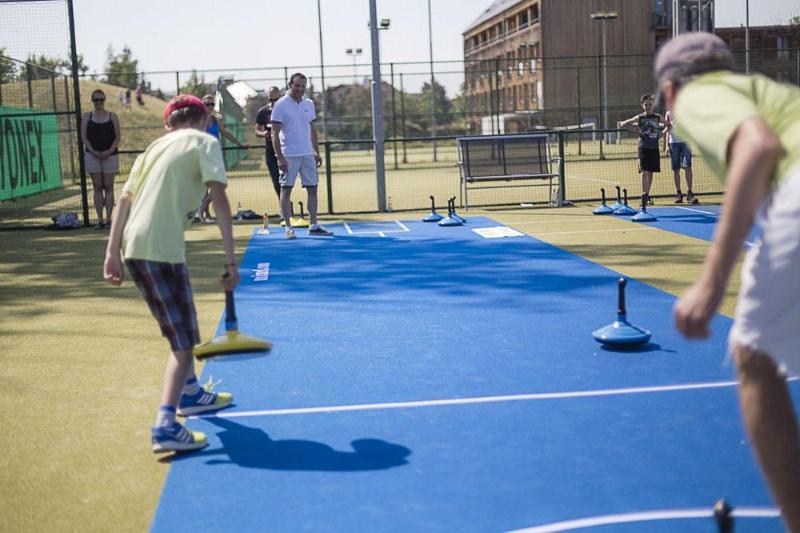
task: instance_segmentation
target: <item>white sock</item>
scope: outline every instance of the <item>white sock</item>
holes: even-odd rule
[[[314,230],[319,228],[319,225],[315,223],[316,224],[311,224],[309,229],[313,229]]]

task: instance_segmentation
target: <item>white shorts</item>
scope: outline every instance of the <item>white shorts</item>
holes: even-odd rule
[[[314,155],[307,155],[303,156],[285,156],[287,164],[287,172],[283,173],[279,178],[279,182],[281,186],[290,188],[294,186],[296,178],[299,172],[301,179],[301,183],[303,187],[316,187],[318,184],[318,175],[316,161]]]
[[[116,174],[119,170],[119,158],[118,154],[114,154],[103,160],[101,160],[88,152],[84,152],[85,169],[88,174],[97,174],[102,173],[106,175]]]
[[[795,167],[776,190],[772,192],[759,209],[757,223],[763,233],[747,254],[742,268],[741,285],[734,324],[729,335],[729,346],[731,351],[735,345],[742,345],[769,355],[791,375],[800,375],[800,167]]]

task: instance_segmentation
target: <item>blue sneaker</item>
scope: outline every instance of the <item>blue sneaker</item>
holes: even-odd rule
[[[208,445],[205,434],[201,432],[189,430],[176,421],[171,427],[156,426],[152,428],[151,433],[152,448],[153,452],[158,453],[174,451],[189,451],[201,449]]]
[[[191,396],[187,395],[182,395],[178,407],[176,411],[178,416],[189,416],[205,412],[218,410],[230,406],[233,400],[232,394],[225,392],[214,393],[213,389],[219,382],[215,383],[209,378],[208,382],[201,387],[197,394]]]

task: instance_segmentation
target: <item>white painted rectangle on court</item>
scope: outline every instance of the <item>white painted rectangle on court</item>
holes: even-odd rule
[[[258,282],[263,281],[268,281],[269,275],[270,263],[259,263],[257,268],[253,270],[253,277],[254,281]]]
[[[488,239],[511,237],[519,237],[524,235],[524,234],[512,228],[505,226],[494,226],[496,227],[476,228],[471,230],[481,236]]]

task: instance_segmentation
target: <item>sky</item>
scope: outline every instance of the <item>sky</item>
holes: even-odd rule
[[[176,70],[207,69],[227,69],[227,72],[206,72],[207,81],[228,73],[245,80],[260,89],[283,80],[285,65],[290,71],[302,70],[311,76],[312,83],[318,84],[320,56],[317,1],[321,6],[323,50],[327,86],[351,82],[354,76],[353,57],[346,54],[346,48],[363,48],[363,55],[357,57],[356,77],[359,81],[370,74],[369,0],[227,0],[127,0],[121,3],[102,0],[74,0],[77,47],[92,71],[102,72],[109,44],[117,52],[127,44],[143,71],[173,71],[168,74],[154,74],[147,76],[153,84],[174,92]],[[429,78],[428,0],[377,0],[378,17],[391,19],[390,29],[380,32],[381,61],[395,63],[396,85],[402,71],[406,90],[417,91]],[[454,61],[435,65],[437,81],[444,83],[450,95],[454,95],[463,79],[459,62],[463,57],[462,32],[491,4],[493,0],[430,0],[433,31],[433,56],[435,61]],[[7,16],[9,5],[0,4],[0,47],[5,46],[12,57],[25,56],[21,49],[27,46],[62,49],[62,17],[44,5],[33,8],[42,10],[36,18],[44,30],[31,31],[30,20],[23,20],[19,13],[33,5],[11,4],[12,16]],[[750,0],[750,24],[754,26],[788,22],[791,16],[800,14],[797,0]],[[723,27],[745,24],[745,0],[716,0],[716,26]],[[387,79],[390,75],[388,66],[382,73]]]

